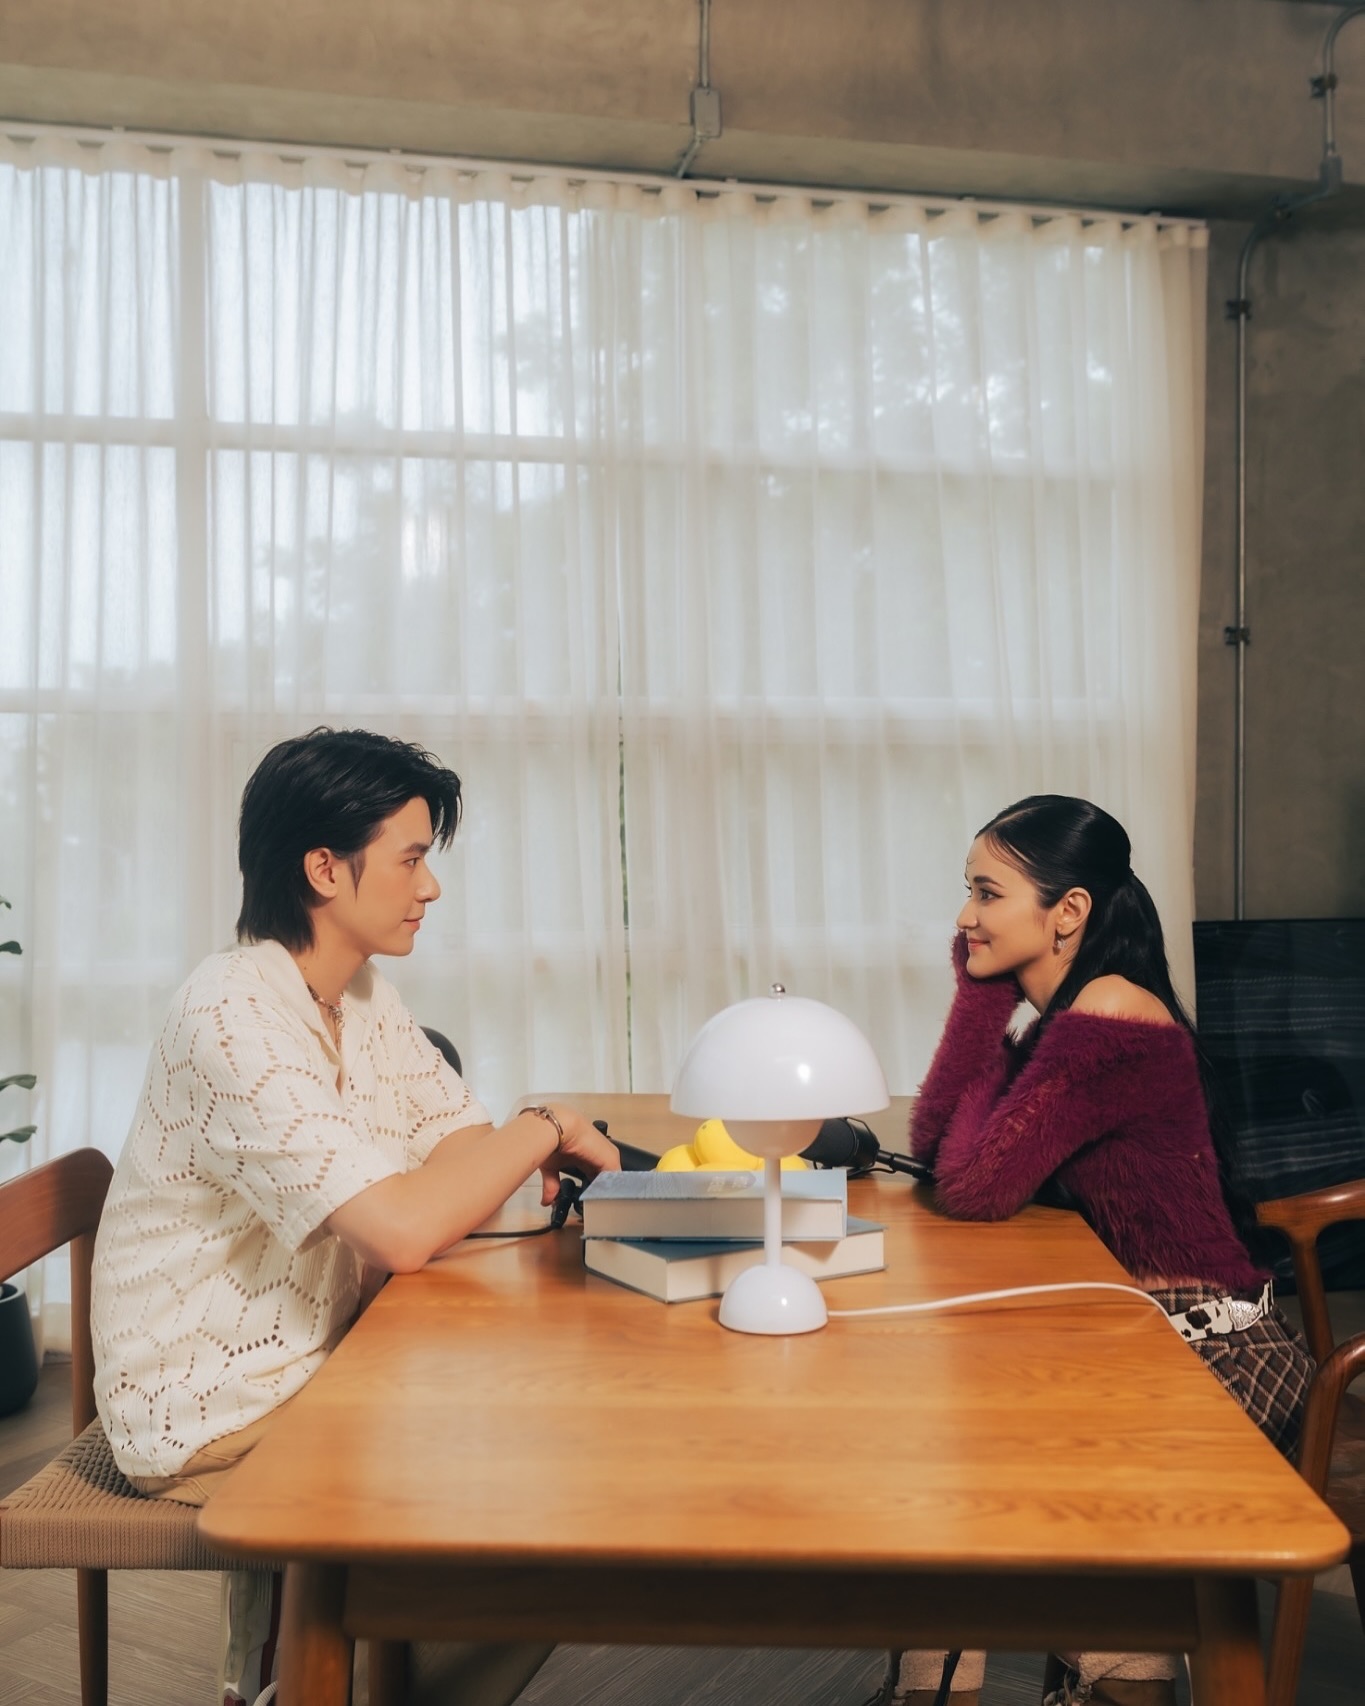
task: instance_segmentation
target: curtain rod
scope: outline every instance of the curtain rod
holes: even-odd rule
[[[740,191],[762,199],[807,196],[818,205],[858,204],[875,209],[907,206],[935,213],[965,208],[987,215],[1023,214],[1044,221],[1068,216],[1086,222],[1118,222],[1128,227],[1151,225],[1159,229],[1207,230],[1207,222],[1201,218],[1059,204],[1039,204],[964,195],[846,190],[825,186],[763,183],[740,179],[710,179],[565,166],[561,164],[495,160],[381,149],[222,138],[217,136],[0,120],[0,135],[16,143],[52,136],[88,145],[129,143],[164,152],[182,148],[204,149],[224,159],[256,153],[272,154],[283,161],[303,163],[311,158],[331,159],[353,166],[396,163],[416,173],[436,168],[474,175],[500,171],[520,183],[551,175],[572,184],[598,182],[657,191],[685,186],[701,196],[719,196]]]

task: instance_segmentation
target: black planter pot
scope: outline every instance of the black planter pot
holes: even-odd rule
[[[38,1366],[27,1297],[20,1289],[7,1282],[0,1285],[0,1417],[18,1410],[29,1401],[37,1385]]]

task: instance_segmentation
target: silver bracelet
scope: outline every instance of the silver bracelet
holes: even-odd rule
[[[549,1122],[555,1129],[559,1144],[564,1142],[564,1132],[560,1121],[551,1108],[545,1105],[538,1105],[524,1110]]]

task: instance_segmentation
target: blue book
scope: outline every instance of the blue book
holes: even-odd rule
[[[632,1240],[597,1238],[583,1241],[584,1265],[590,1271],[664,1302],[688,1301],[722,1294],[736,1274],[764,1260],[762,1243],[725,1240]],[[849,1215],[846,1236],[838,1241],[783,1243],[783,1262],[817,1279],[878,1271],[885,1266],[883,1228]]]
[[[763,1233],[763,1175],[749,1171],[698,1171],[682,1172],[611,1172],[599,1174],[580,1197],[584,1238],[670,1239],[762,1241]],[[786,1171],[782,1175],[782,1230],[784,1242],[836,1241],[845,1237],[847,1217],[847,1174],[843,1169]]]

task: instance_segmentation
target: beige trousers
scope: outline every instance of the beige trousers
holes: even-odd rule
[[[160,1477],[128,1476],[129,1481],[145,1496],[202,1507],[224,1479],[265,1435],[266,1431],[294,1400],[288,1399],[268,1415],[243,1429],[213,1442],[192,1456],[178,1473]]]
[[[217,1700],[223,1706],[249,1706],[276,1675],[282,1582],[276,1572],[244,1569],[226,1572],[221,1576],[219,1664]],[[194,1454],[178,1473],[160,1477],[129,1476],[129,1480],[146,1496],[201,1508],[260,1440],[291,1400],[287,1400],[270,1415],[216,1441]]]

